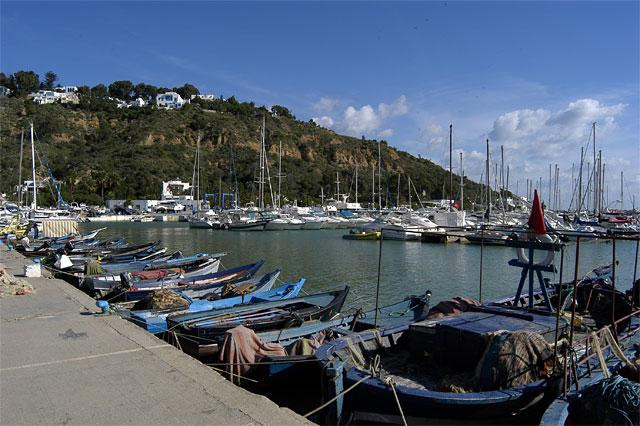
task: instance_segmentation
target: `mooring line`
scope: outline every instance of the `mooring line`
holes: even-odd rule
[[[0,368],[0,371],[10,371],[29,368],[33,368],[53,365],[71,362],[81,361],[91,359],[106,357],[111,356],[131,353],[145,350],[149,350],[161,348],[168,348],[173,346],[162,344],[158,345],[118,351],[102,354],[91,355],[80,357],[45,362],[39,363],[27,364],[19,366]]]

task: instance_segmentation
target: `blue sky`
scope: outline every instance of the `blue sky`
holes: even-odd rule
[[[1,2],[0,68],[6,73],[32,68],[41,74],[51,69],[60,75],[62,84],[91,85],[122,79],[172,87],[190,81],[206,93],[222,94],[267,105],[286,104],[300,119],[312,119],[341,133],[388,140],[391,145],[448,165],[448,123],[454,123],[454,147],[464,153],[466,175],[479,180],[483,160],[484,140],[488,137],[496,155],[503,144],[513,183],[519,180],[522,189],[526,178],[547,180],[549,163],[559,163],[564,184],[564,205],[570,199],[571,162],[579,162],[579,150],[589,136],[590,122],[598,122],[597,145],[603,149],[610,189],[609,203],[619,198],[619,170],[625,170],[625,206],[630,208],[632,192],[640,205],[639,54],[639,2],[399,2],[309,3],[285,2],[142,2],[138,3],[94,2]]]

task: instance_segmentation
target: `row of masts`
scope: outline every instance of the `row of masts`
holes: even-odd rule
[[[585,147],[581,148],[580,162],[578,170],[578,179],[575,178],[575,165],[572,165],[572,183],[574,190],[568,210],[578,213],[587,210],[596,215],[607,207],[605,195],[605,177],[606,165],[603,161],[602,151],[596,151],[596,123],[593,122],[588,146],[592,141],[593,155],[593,165],[586,161]],[[507,164],[505,169],[504,147],[500,145],[500,170],[497,162],[493,162],[493,185],[491,181],[492,155],[490,151],[489,140],[487,138],[485,167],[479,181],[484,183],[484,189],[481,193],[480,205],[486,206],[486,216],[491,217],[493,206],[498,206],[503,213],[507,210],[507,196],[510,192],[510,166]],[[266,206],[265,192],[267,184],[272,205],[277,209],[281,208],[282,200],[282,178],[286,176],[282,172],[282,142],[279,141],[278,178],[277,189],[275,195],[271,184],[265,139],[265,118],[263,117],[260,139],[258,185],[258,207],[263,210]],[[562,209],[561,170],[557,163],[549,165],[549,175],[546,202],[546,208],[556,211]],[[371,205],[373,209],[383,209],[382,176],[382,157],[381,142],[378,142],[378,150],[377,163],[372,166],[372,176]],[[449,174],[448,209],[451,210],[451,200],[455,199],[453,184],[453,125],[449,125]],[[540,176],[537,180],[526,178],[524,193],[521,197],[531,200],[534,188],[542,193],[544,180]],[[460,208],[464,210],[464,178],[463,155],[460,151],[460,182],[459,186]],[[409,207],[412,207],[412,189],[419,198],[418,193],[409,176],[407,178]],[[335,198],[339,200],[348,195],[340,192],[339,172],[336,172],[336,191]],[[358,180],[359,166],[355,164],[355,203],[358,204]],[[398,174],[398,187],[396,195],[396,206],[400,206],[400,174]],[[623,200],[624,175],[621,171],[620,200]],[[516,180],[515,196],[520,197],[520,181]],[[583,183],[583,176],[585,168],[589,174],[585,189]],[[325,197],[324,190],[321,186],[321,200],[324,205]],[[385,204],[389,205],[388,182]],[[199,174],[197,175],[197,186],[199,195]],[[199,167],[199,153],[197,159]],[[635,210],[635,196],[633,202]],[[497,199],[493,200],[494,194]]]

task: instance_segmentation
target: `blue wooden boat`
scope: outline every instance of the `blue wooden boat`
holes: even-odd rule
[[[171,289],[190,290],[194,289],[207,290],[212,290],[223,287],[228,284],[253,277],[263,264],[262,260],[255,263],[225,270],[205,275],[164,280],[140,281],[132,283],[126,280],[122,280],[123,288],[114,289],[113,292],[120,292],[124,301],[139,300],[143,298],[153,291],[161,289]],[[107,295],[107,299],[113,297]]]
[[[483,423],[509,422],[522,421],[527,415],[557,396],[559,380],[556,376],[509,388],[482,390],[474,383],[462,393],[443,389],[443,384],[451,382],[457,376],[458,381],[473,380],[476,366],[482,358],[490,336],[500,330],[515,331],[526,330],[538,333],[553,344],[555,329],[555,316],[530,312],[516,312],[509,308],[484,306],[479,310],[473,310],[454,316],[373,330],[331,341],[318,349],[315,356],[322,363],[325,373],[324,399],[328,400],[350,386],[359,383],[355,388],[329,405],[324,414],[323,422],[329,424],[344,422],[350,418],[358,422],[401,423],[400,412],[389,381],[393,382],[404,416],[409,423],[458,422]]]
[[[144,273],[151,272],[162,272],[164,279],[186,278],[217,273],[220,263],[220,258],[206,255],[193,259],[186,260],[180,259],[173,259],[173,262],[164,261],[156,264],[163,267],[159,268],[147,266],[144,270],[133,270],[126,272],[131,275],[130,281],[135,282],[134,277],[138,277]],[[114,289],[122,286],[122,274],[115,274],[111,273],[101,275],[85,276],[80,285],[81,288],[92,295],[99,295],[108,293]],[[130,268],[134,268],[140,262],[133,262]]]
[[[143,310],[139,311],[131,310],[126,318],[144,328],[150,332],[156,334],[162,333],[168,330],[166,318],[171,314],[183,314],[195,312],[206,311],[231,308],[240,305],[247,305],[287,299],[297,297],[304,284],[305,279],[302,279],[295,283],[284,284],[274,289],[271,288],[275,280],[276,274],[272,273],[261,277],[254,290],[246,294],[218,299],[217,300],[197,299],[192,299],[182,296],[189,301],[188,309],[167,310],[163,311]]]
[[[223,310],[171,315],[167,316],[167,324],[169,328],[176,331],[183,351],[194,356],[201,357],[216,355],[220,345],[224,339],[225,332],[237,326],[242,325],[259,333],[273,331],[284,334],[289,329],[311,322],[316,323],[333,319],[340,311],[350,288],[345,286],[345,289],[297,297],[283,301],[269,302]]]

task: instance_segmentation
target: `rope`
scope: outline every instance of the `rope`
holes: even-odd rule
[[[386,383],[390,386],[393,392],[395,399],[397,405],[401,416],[402,420],[404,426],[407,426],[407,422],[404,415],[403,410],[398,397],[395,387],[395,385],[391,378],[387,378],[383,381]]]
[[[359,380],[348,388],[339,393],[335,396],[326,402],[315,409],[303,415],[304,418],[308,417],[326,407],[330,404],[335,401],[340,397],[344,395],[366,380],[372,377],[371,375],[367,375]]]

